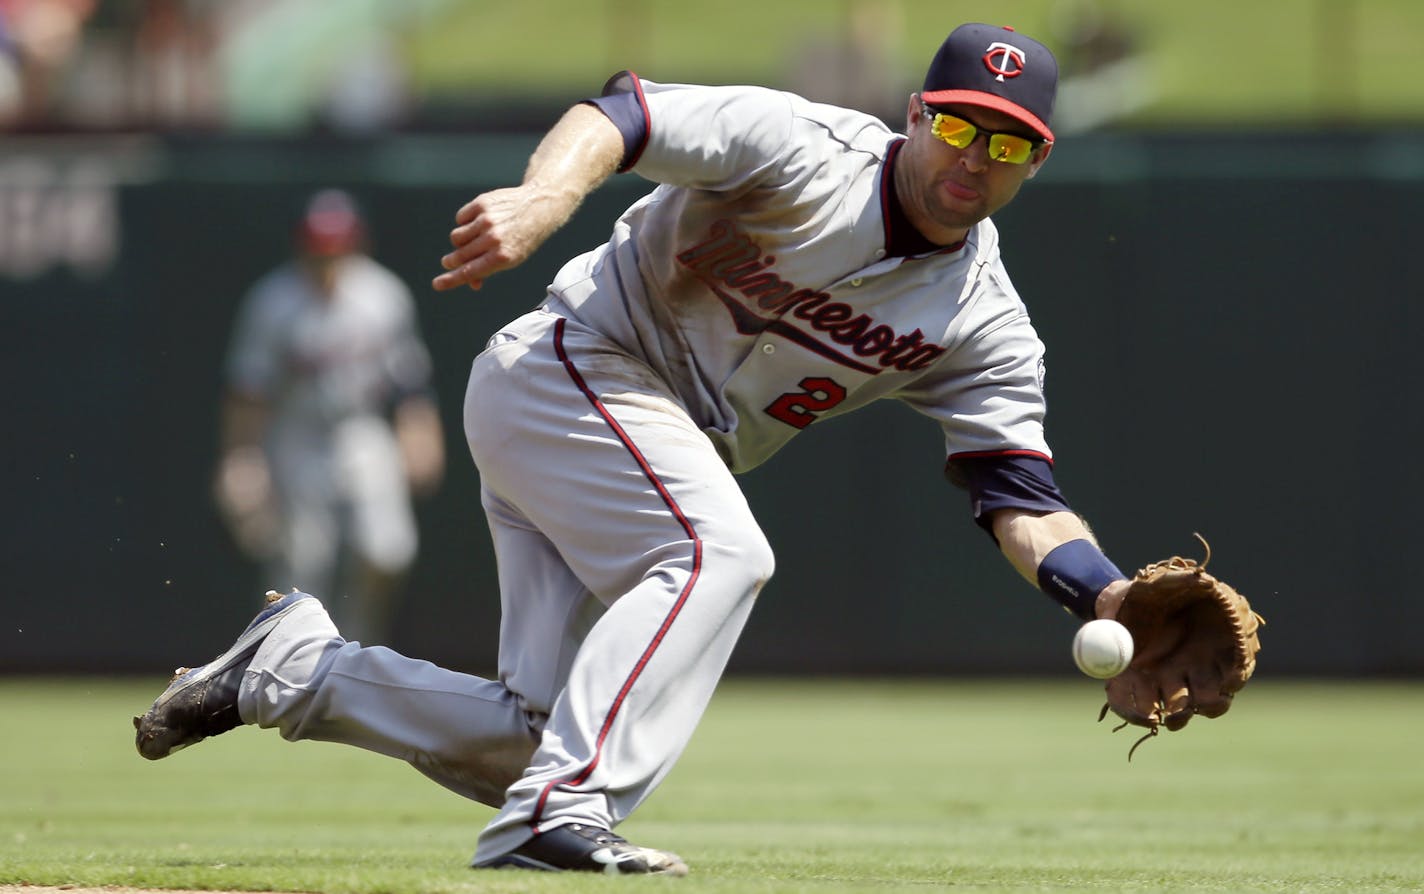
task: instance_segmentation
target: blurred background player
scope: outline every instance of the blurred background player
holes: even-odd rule
[[[260,279],[243,300],[229,351],[216,486],[217,503],[237,542],[250,555],[265,562],[265,586],[283,589],[297,587],[331,594],[330,606],[353,640],[384,642],[388,637],[392,598],[417,553],[417,529],[411,497],[437,488],[444,471],[443,431],[429,385],[432,364],[419,334],[412,297],[401,279],[366,254],[366,230],[356,203],[344,191],[326,190],[311,196],[295,232],[296,256]]]

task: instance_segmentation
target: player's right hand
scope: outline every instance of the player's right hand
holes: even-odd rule
[[[433,280],[434,288],[441,291],[465,285],[478,290],[489,275],[515,267],[527,260],[550,235],[569,220],[585,196],[615,172],[624,153],[623,135],[607,116],[590,105],[580,103],[571,107],[540,143],[530,160],[521,186],[493,190],[476,197],[459,210],[450,240],[455,249],[440,260],[446,272]]]
[[[449,238],[455,249],[441,258],[441,265],[447,272],[433,279],[433,288],[443,291],[463,285],[478,290],[486,277],[522,264],[568,217],[570,203],[567,196],[551,195],[530,183],[522,186],[495,190],[478,196],[460,209]]]

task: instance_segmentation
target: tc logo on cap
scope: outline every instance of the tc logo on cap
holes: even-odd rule
[[[1057,64],[1051,51],[1039,41],[1008,28],[975,23],[957,26],[943,42],[933,58],[925,76],[921,99],[929,106],[964,104],[994,109],[1017,119],[1029,127],[1045,141],[1053,141],[1053,134],[1049,122],[1053,112],[1058,72]]]
[[[1016,77],[1023,73],[1025,62],[1025,52],[1010,44],[999,42],[994,42],[989,45],[983,59],[984,63],[987,69],[996,75],[996,80],[1003,83],[1006,77],[1011,78]]]

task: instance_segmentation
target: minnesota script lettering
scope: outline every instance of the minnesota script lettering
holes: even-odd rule
[[[904,335],[862,313],[856,314],[850,305],[830,300],[828,293],[802,288],[781,278],[773,269],[776,257],[764,254],[752,239],[739,232],[731,221],[719,220],[710,227],[709,238],[678,253],[677,260],[707,285],[728,309],[740,334],[772,332],[836,362],[874,375],[888,368],[907,371],[924,369],[945,352],[945,348],[927,343],[918,328]],[[849,349],[848,354],[783,318],[803,319],[814,332],[822,333],[836,345]],[[763,316],[756,311],[765,311],[771,316]]]

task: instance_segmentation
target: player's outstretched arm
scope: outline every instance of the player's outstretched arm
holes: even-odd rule
[[[459,210],[450,238],[454,249],[440,260],[446,272],[433,280],[434,289],[446,290],[465,285],[477,290],[489,275],[521,265],[554,232],[569,220],[584,198],[616,171],[624,152],[623,138],[617,127],[597,108],[583,103],[570,109],[542,140],[531,157],[521,186],[482,193]]]
[[[1037,513],[1014,509],[1004,509],[995,512],[992,521],[993,531],[1004,555],[1018,572],[1037,587],[1044,588],[1044,560],[1061,547],[1072,543],[1068,550],[1070,577],[1094,581],[1090,586],[1097,587],[1104,569],[1092,566],[1097,561],[1106,562],[1097,548],[1095,537],[1081,517],[1072,512]],[[1095,618],[1114,618],[1126,591],[1128,580],[1117,579],[1106,581],[1093,593],[1085,594],[1087,601],[1082,604],[1091,606]],[[1085,558],[1070,555],[1076,550],[1085,553],[1089,565],[1085,573],[1078,570]],[[1065,553],[1058,553],[1050,563],[1050,567],[1064,562]],[[1062,602],[1062,593],[1048,592]]]

